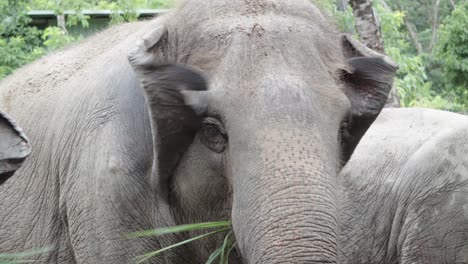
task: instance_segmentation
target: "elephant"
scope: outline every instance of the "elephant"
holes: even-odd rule
[[[31,152],[31,147],[28,139],[20,127],[16,124],[15,120],[6,113],[0,110],[0,185],[2,184],[18,170]]]
[[[307,0],[188,0],[166,15],[151,20],[114,26],[76,44],[60,50],[18,70],[0,83],[0,107],[16,118],[30,138],[32,152],[26,163],[0,187],[0,252],[16,252],[45,247],[54,249],[35,258],[35,263],[132,263],[137,256],[196,235],[196,231],[159,237],[127,238],[131,232],[190,223],[230,220],[237,245],[230,263],[338,263],[339,253],[338,175],[364,134],[383,108],[398,66],[388,57],[371,50],[347,35],[339,34],[327,16]],[[206,238],[154,257],[147,263],[203,263],[223,240],[223,235]]]
[[[386,263],[390,264],[425,263],[468,263],[468,116],[437,110],[417,108],[400,109],[384,109],[362,139],[348,162],[340,172],[338,185],[340,229],[340,263]]]

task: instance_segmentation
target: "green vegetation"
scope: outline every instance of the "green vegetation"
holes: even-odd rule
[[[468,112],[468,75],[466,74],[450,79],[450,77],[458,71],[454,68],[465,63],[465,74],[468,69],[467,59],[468,49],[466,45],[468,38],[468,32],[466,28],[466,19],[468,15],[466,4],[460,3],[451,16],[447,8],[441,8],[440,12],[447,15],[444,21],[450,25],[450,30],[445,26],[440,27],[438,22],[427,23],[428,18],[412,9],[405,11],[393,11],[381,4],[384,0],[376,0],[376,9],[382,21],[382,32],[384,36],[386,52],[400,65],[397,78],[395,81],[403,106],[412,106],[434,108],[458,112]],[[428,9],[437,7],[429,5],[425,8],[419,7],[421,12],[428,12]],[[417,25],[421,28],[419,32],[413,32],[414,36],[410,36],[409,27],[415,31],[419,29]],[[415,26],[409,20],[412,13],[415,17]],[[450,38],[450,45],[443,44]],[[464,12],[461,10],[461,6],[465,6]],[[438,48],[441,46],[447,47],[444,49]],[[390,3],[395,1],[386,1]]]
[[[374,9],[380,22],[386,53],[400,66],[395,83],[402,105],[408,107],[426,107],[458,112],[468,113],[468,29],[465,24],[468,19],[468,2],[451,0],[432,0],[424,1],[402,0],[373,0]],[[346,0],[312,0],[328,11],[334,17],[342,31],[355,34],[355,30],[349,26],[353,24],[352,9],[348,8],[344,11],[337,11],[337,2]]]
[[[468,112],[468,31],[466,24],[468,17],[468,2],[460,0],[432,0],[424,1],[402,0],[374,0],[373,5],[380,23],[386,51],[400,66],[395,84],[403,106],[414,106],[429,107],[459,112]],[[134,21],[138,18],[137,9],[169,8],[175,0],[90,0],[0,0],[0,79],[11,73],[15,69],[24,65],[49,52],[60,48],[83,37],[79,35],[68,34],[67,27],[77,27],[86,28],[90,26],[90,17],[80,11],[87,9],[112,11],[109,24],[115,24],[127,21]],[[356,34],[353,25],[353,15],[351,6],[338,8],[339,4],[347,0],[312,0],[320,7],[329,11],[342,31]],[[75,11],[75,13],[66,16],[65,24],[40,30],[30,25],[31,19],[25,14],[30,10],[53,10],[58,16],[63,15],[64,11]]]
[[[44,52],[44,47],[42,44],[41,38],[42,32],[34,27],[29,27],[28,23],[32,20],[26,16],[27,8],[26,4],[24,2],[16,1],[8,1],[0,0],[0,31],[1,35],[0,42],[0,78],[5,76],[15,69],[41,56]]]
[[[120,0],[116,1],[108,0],[99,1],[69,0],[56,1],[48,0],[0,0],[0,79],[4,78],[14,70],[40,57],[50,51],[58,49],[69,43],[76,41],[84,37],[80,35],[70,35],[61,27],[50,26],[43,30],[30,26],[31,18],[27,16],[27,12],[31,10],[52,10],[58,15],[62,15],[65,10],[70,11],[75,11],[75,14],[67,15],[65,27],[80,26],[86,29],[89,25],[90,17],[82,14],[81,10],[112,10],[110,24],[116,24],[127,21],[134,21],[138,19],[137,9],[145,9],[168,8],[173,2],[173,0]]]
[[[199,223],[195,224],[183,225],[158,229],[139,232],[131,234],[129,238],[153,236],[158,236],[175,233],[204,230],[208,229],[215,230],[171,245],[155,251],[145,254],[137,259],[137,263],[143,263],[153,257],[166,251],[209,236],[221,233],[226,233],[223,243],[212,253],[206,262],[206,264],[211,264],[217,259],[219,259],[219,264],[228,264],[230,252],[235,248],[235,239],[231,227],[230,221],[221,221],[219,222]]]
[[[45,248],[44,249],[34,250],[26,252],[18,253],[0,253],[0,264],[11,264],[28,263],[32,263],[34,262],[33,257],[37,256],[46,252],[50,250],[51,249]]]
[[[468,19],[468,2],[465,1],[457,6],[450,16],[446,17],[440,31],[440,39],[436,47],[436,58],[443,63],[441,63],[443,72],[447,81],[450,86],[442,90],[446,95],[451,97],[457,104],[464,105],[466,111],[466,107],[468,104],[468,27],[467,23]]]

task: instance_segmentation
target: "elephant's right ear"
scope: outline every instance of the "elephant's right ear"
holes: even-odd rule
[[[347,162],[361,138],[377,117],[385,105],[390,91],[392,87],[393,81],[398,65],[392,61],[389,57],[374,51],[365,46],[348,35],[342,35],[342,47],[346,60],[347,66],[341,70],[341,80],[344,84],[343,90],[351,103],[351,119],[342,130],[342,162]]]
[[[202,74],[187,66],[174,64],[159,65],[154,56],[154,48],[163,33],[158,29],[138,42],[136,49],[129,54],[129,60],[140,81],[145,93],[151,117],[151,123],[154,146],[154,153],[156,164],[152,167],[156,170],[152,177],[152,183],[159,196],[168,201],[170,189],[170,180],[180,160],[193,140],[202,123],[203,110],[192,105],[207,88],[206,82]]]
[[[20,128],[13,119],[4,112],[0,110],[0,185],[13,175],[15,171],[19,169],[24,161],[29,155],[31,152],[31,148],[28,140]]]

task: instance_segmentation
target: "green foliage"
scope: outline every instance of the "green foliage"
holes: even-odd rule
[[[381,0],[374,1],[376,11],[381,21],[381,28],[385,43],[385,48],[386,52],[399,66],[395,83],[402,105],[408,107],[426,107],[454,111],[461,111],[465,107],[442,91],[438,94],[433,88],[433,83],[427,73],[427,57],[417,55],[415,50],[409,39],[408,33],[405,27],[405,17],[407,14],[401,11],[391,11],[384,7]],[[436,73],[434,69],[432,73]]]
[[[69,26],[73,26],[80,25],[84,28],[88,28],[89,26],[89,22],[90,16],[82,14],[81,12],[77,12],[76,14],[68,15],[66,25]]]
[[[454,10],[451,15],[446,18],[440,30],[440,39],[436,48],[436,56],[442,63],[443,71],[449,83],[450,91],[455,94],[458,102],[468,104],[468,28],[467,24],[468,18],[468,2],[465,1],[460,3]]]
[[[31,48],[25,40],[24,36],[14,37],[4,38],[0,39],[0,79],[11,73],[15,69],[20,67],[25,64],[38,58],[44,54],[44,50],[40,47],[35,47]]]
[[[29,27],[28,24],[31,20],[26,14],[27,8],[24,2],[18,1],[11,1],[0,0],[0,79],[9,74],[15,69],[41,56],[44,52],[40,46],[41,44],[41,31],[34,27]]]
[[[418,100],[419,101],[415,101],[409,106],[413,107],[417,107],[432,108],[450,111],[461,113],[468,113],[467,111],[467,107],[465,105],[457,103],[453,99],[451,100],[446,98],[442,98],[439,94],[435,96],[427,97],[423,97]]]
[[[392,10],[399,10],[404,12],[406,17],[414,24],[418,39],[426,52],[431,53],[431,49],[430,44],[432,36],[433,30],[433,25],[432,16],[431,16],[434,11],[434,5],[436,1],[434,0],[417,1],[413,0],[386,0],[386,2]],[[441,0],[439,4],[438,13],[439,20],[437,23],[441,21],[440,19],[449,15],[451,11],[451,6],[449,0]],[[406,29],[402,28],[401,31],[406,31]]]
[[[44,31],[42,37],[43,41],[44,40],[43,44],[50,50],[55,50],[64,46],[69,43],[75,41],[75,38],[69,35],[65,34],[65,33],[61,28],[57,27],[47,27]]]
[[[382,3],[379,0],[375,2],[375,7],[381,21],[381,28],[385,43],[385,49],[388,55],[400,66],[395,81],[396,88],[399,94],[401,102],[404,106],[409,106],[413,105],[422,98],[429,97],[431,96],[430,89],[431,83],[427,81],[427,77],[422,59],[418,56],[413,55],[411,52],[411,44],[407,39],[406,31],[402,30],[405,14],[400,11],[390,11],[383,7]]]
[[[427,81],[427,77],[422,59],[418,56],[410,56],[402,54],[398,48],[394,47],[390,47],[386,49],[389,56],[395,60],[399,64],[399,68],[395,82],[396,87],[399,94],[402,105],[407,106],[411,106],[417,103],[418,100],[431,96],[431,83]]]
[[[174,0],[95,0],[88,1],[86,0],[0,0],[0,80],[10,73],[15,69],[20,67],[40,57],[49,51],[53,51],[82,38],[82,36],[73,36],[68,34],[58,27],[51,27],[41,30],[29,25],[32,19],[27,16],[28,10],[53,10],[57,15],[62,14],[66,11],[73,11],[73,13],[66,15],[66,26],[88,28],[90,17],[81,12],[86,9],[95,10],[112,10],[110,24],[116,24],[128,21],[136,21],[139,15],[136,10],[141,9],[167,8],[171,6]]]
[[[212,229],[216,230],[191,238],[187,239],[155,251],[147,253],[137,259],[137,263],[142,263],[157,255],[169,250],[206,237],[221,233],[227,233],[221,246],[212,253],[206,262],[206,264],[211,264],[217,259],[219,259],[219,264],[228,264],[230,252],[234,249],[236,243],[231,227],[230,221],[222,221],[218,222],[200,223],[163,228],[133,233],[128,236],[130,238],[152,236],[157,236],[175,233]]]
[[[354,22],[352,9],[349,5],[345,11],[339,11],[337,7],[337,0],[312,0],[313,3],[322,10],[324,10],[332,17],[339,28],[343,32],[347,32],[349,33],[354,32],[354,25],[353,27]]]
[[[175,0],[150,0],[148,4],[148,8],[168,8],[174,5],[175,4]]]

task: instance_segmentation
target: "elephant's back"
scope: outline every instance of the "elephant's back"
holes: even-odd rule
[[[439,110],[419,108],[385,108],[360,141],[354,152],[341,174],[348,174],[358,178],[374,175],[397,178],[404,174],[406,170],[410,176],[414,171],[423,171],[432,166],[443,168],[444,161],[452,156],[452,150],[465,151],[464,154],[457,155],[456,160],[463,160],[468,159],[468,117],[463,115]]]
[[[339,177],[342,190],[340,195],[343,226],[343,241],[362,241],[358,244],[343,242],[346,248],[342,251],[356,258],[352,263],[363,262],[358,258],[374,258],[372,262],[395,262],[397,256],[384,256],[381,251],[367,251],[362,249],[381,248],[382,244],[392,252],[401,252],[404,262],[439,263],[462,263],[467,259],[468,217],[468,146],[468,117],[458,114],[430,109],[410,108],[385,109],[361,140],[351,158],[342,170]],[[390,260],[384,257],[395,258]]]
[[[124,48],[128,38],[142,26],[142,23],[130,23],[113,27],[96,34],[79,42],[47,55],[17,70],[12,74],[0,82],[0,107],[7,112],[17,112],[17,108],[24,109],[29,109],[33,110],[34,106],[38,107],[40,103],[47,104],[48,100],[53,99],[68,91],[73,86],[73,82],[90,74],[90,70],[97,70],[95,78],[98,78],[99,68],[109,54],[115,53],[115,49]]]
[[[399,155],[410,155],[415,151],[419,149],[430,141],[442,141],[453,142],[456,138],[460,138],[460,133],[465,135],[468,134],[468,116],[445,111],[421,108],[389,108],[383,110],[377,119],[367,132],[360,142],[356,150],[356,155],[368,155],[369,151],[377,152],[381,155],[386,154],[399,153]],[[462,140],[468,140],[468,137],[462,136]]]

